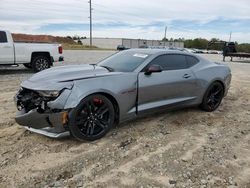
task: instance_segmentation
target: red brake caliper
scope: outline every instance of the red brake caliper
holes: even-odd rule
[[[94,104],[98,106],[99,105],[103,104],[103,101],[101,99],[95,98],[93,100]]]

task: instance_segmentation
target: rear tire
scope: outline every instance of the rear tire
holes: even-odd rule
[[[219,106],[220,105],[222,100],[224,96],[224,89],[223,85],[219,82],[213,82],[208,88],[203,98],[202,104],[200,106],[202,110],[209,112],[215,111]]]
[[[84,98],[76,108],[72,109],[72,112],[70,113],[69,122],[69,129],[72,135],[76,138],[81,141],[88,140],[86,141],[91,141],[99,139],[106,135],[109,130],[113,127],[115,119],[115,114],[114,107],[110,100],[106,97],[102,95],[98,94],[94,94]]]
[[[32,69],[36,72],[37,72],[50,68],[51,63],[49,59],[45,56],[36,56],[38,57],[34,57],[32,61]]]

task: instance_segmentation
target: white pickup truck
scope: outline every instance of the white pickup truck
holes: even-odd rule
[[[22,64],[26,67],[32,69],[36,72],[38,72],[51,67],[51,65],[52,67],[54,62],[63,61],[63,57],[62,55],[63,51],[62,46],[58,44],[38,43],[27,43],[23,42],[21,43],[17,42],[13,42],[12,34],[8,31],[6,31],[0,30],[0,65],[17,65]]]

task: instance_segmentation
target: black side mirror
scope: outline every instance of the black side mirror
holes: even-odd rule
[[[151,75],[152,73],[161,72],[162,72],[162,67],[160,65],[152,64],[154,65],[150,65],[147,69],[146,68],[145,75]]]

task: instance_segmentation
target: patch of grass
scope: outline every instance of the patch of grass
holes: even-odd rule
[[[70,44],[62,44],[64,50],[115,50],[113,49],[99,48],[95,46],[86,45]]]

